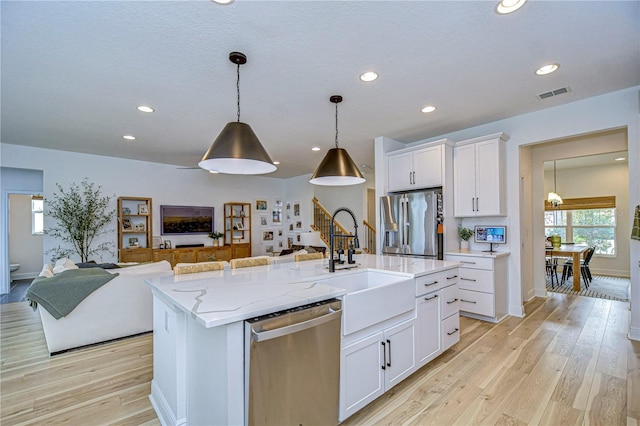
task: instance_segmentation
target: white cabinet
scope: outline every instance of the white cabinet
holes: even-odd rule
[[[344,420],[407,377],[415,371],[416,365],[414,356],[415,334],[415,319],[412,318],[343,347],[341,351],[340,382],[340,421]]]
[[[505,166],[505,141],[509,138],[502,133],[459,143],[454,149],[454,216],[459,217],[482,216],[502,216],[506,214],[505,188],[504,170]]]
[[[390,192],[442,186],[442,165],[444,148],[443,144],[429,147],[417,149],[388,155],[388,191]]]
[[[485,254],[451,255],[447,254],[446,260],[460,262],[459,273],[459,308],[462,314],[473,318],[495,322],[502,320],[508,313],[508,254],[497,256],[489,256]]]
[[[458,301],[458,269],[456,268],[437,273],[427,275],[416,278],[416,307],[417,327],[416,350],[416,360],[418,368],[424,365],[439,355],[459,340]],[[449,338],[445,338],[445,333],[448,333]]]

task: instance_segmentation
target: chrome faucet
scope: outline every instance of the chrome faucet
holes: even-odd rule
[[[359,248],[359,241],[358,237],[357,228],[358,227],[356,218],[354,214],[349,208],[341,207],[336,210],[333,214],[330,223],[330,245],[329,268],[329,272],[335,272],[335,264],[336,260],[334,258],[334,237],[349,238],[353,238],[353,248]],[[354,235],[338,235],[334,234],[334,221],[337,214],[342,211],[344,211],[350,214],[353,220],[354,224]]]

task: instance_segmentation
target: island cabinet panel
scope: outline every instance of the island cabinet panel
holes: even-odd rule
[[[340,408],[340,421],[344,420],[413,373],[416,369],[415,356],[415,319],[412,318],[394,326],[391,326],[375,333],[376,328],[372,327],[369,331],[374,334],[343,347],[341,351]]]
[[[418,325],[417,329],[418,333],[416,348],[416,357],[418,366],[422,366],[436,357],[442,352],[441,341],[441,307],[440,300],[442,297],[442,291],[440,290],[416,298],[416,312]]]

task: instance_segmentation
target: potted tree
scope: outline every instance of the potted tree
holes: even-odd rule
[[[463,227],[459,227],[458,229],[459,237],[461,238],[460,251],[463,252],[468,252],[469,250],[469,240],[473,235],[474,231],[472,229]]]
[[[91,256],[96,255],[100,257],[102,252],[106,251],[113,255],[113,241],[99,241],[102,236],[113,234],[112,224],[115,213],[115,209],[109,209],[110,201],[114,196],[102,196],[101,191],[101,186],[97,186],[86,178],[80,184],[72,183],[67,191],[60,184],[56,183],[58,190],[49,202],[45,212],[46,215],[56,221],[55,225],[45,230],[46,234],[61,241],[59,245],[47,251],[46,254],[52,254],[52,260],[73,255],[78,255],[81,262],[87,262]]]

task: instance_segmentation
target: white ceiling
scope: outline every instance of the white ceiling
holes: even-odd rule
[[[223,6],[207,1],[1,1],[2,69],[2,143],[26,145],[194,167],[226,123],[236,119],[236,67],[227,60],[231,50],[246,53],[249,62],[241,67],[241,120],[250,124],[273,159],[281,162],[278,171],[266,176],[283,178],[312,172],[334,142],[334,107],[328,96],[341,93],[339,146],[347,149],[358,164],[373,165],[373,138],[383,135],[407,143],[499,119],[570,102],[640,84],[640,10],[638,1],[530,1],[512,15],[496,15],[494,1],[245,1]],[[533,70],[548,62],[560,63],[560,70],[548,76],[536,77]],[[568,85],[571,92],[540,101],[536,95]],[[373,68],[381,77],[371,84],[358,81],[359,74]],[[153,106],[157,112],[146,115],[135,110],[140,103]],[[438,107],[435,113],[423,114],[419,109],[428,103]],[[134,143],[121,139],[124,134],[136,135]],[[322,147],[320,153],[309,150],[315,145]]]

